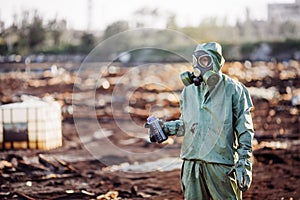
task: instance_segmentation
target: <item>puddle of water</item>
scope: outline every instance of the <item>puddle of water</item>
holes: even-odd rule
[[[182,160],[180,158],[176,157],[166,157],[168,158],[163,158],[155,161],[140,163],[130,164],[126,162],[119,165],[113,165],[103,169],[103,170],[112,172],[115,171],[136,172],[141,172],[162,171],[170,171],[176,169],[180,169],[182,164]],[[288,141],[267,141],[269,142],[264,141],[256,145],[260,148],[266,147],[274,149],[288,149],[292,147],[293,146],[300,145],[300,140],[290,140]]]
[[[99,140],[103,138],[106,138],[112,135],[114,133],[111,131],[103,128],[100,130],[98,130],[93,133],[93,135],[80,135],[80,139],[83,144],[86,144],[92,142],[96,140]]]
[[[140,163],[131,164],[127,163],[123,163],[119,165],[113,165],[103,169],[105,171],[109,171],[114,172],[112,171],[138,172],[142,172],[161,171],[170,171],[176,169],[180,169],[182,164],[182,160],[180,158],[176,157],[166,157],[168,158],[163,158],[155,161]]]

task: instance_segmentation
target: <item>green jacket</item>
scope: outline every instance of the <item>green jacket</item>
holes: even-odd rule
[[[221,78],[214,88],[209,88],[203,81],[199,87],[192,84],[184,88],[182,92],[180,102],[181,116],[179,120],[164,122],[164,129],[171,135],[184,136],[183,143],[181,149],[181,158],[189,160],[201,160],[206,162],[233,165],[240,159],[249,159],[252,152],[252,141],[254,134],[253,125],[250,111],[253,106],[250,95],[244,85],[232,79],[226,75],[221,73],[220,70],[224,63],[224,59],[221,54],[215,46],[209,45],[197,47],[197,49],[202,48],[212,55],[214,62],[214,71],[218,72]]]

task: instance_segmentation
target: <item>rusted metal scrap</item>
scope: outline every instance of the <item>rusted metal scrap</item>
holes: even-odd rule
[[[61,165],[66,168],[65,172],[67,170],[71,172],[71,173],[80,174],[80,172],[70,164],[63,160],[59,159],[56,157],[53,158]]]
[[[30,174],[31,173],[34,171],[45,171],[43,172],[51,171],[49,169],[43,166],[38,164],[34,164],[26,163],[25,161],[21,160],[19,162],[18,160],[18,164],[17,168],[19,171],[23,171]]]
[[[46,167],[47,167],[52,171],[58,171],[60,167],[57,163],[55,163],[44,156],[45,155],[39,154],[38,157],[40,163]]]
[[[56,179],[67,178],[76,176],[81,175],[79,171],[70,164],[62,160],[57,158],[53,161],[45,156],[39,153],[38,158],[40,164],[36,163],[31,163],[25,162],[23,158],[18,155],[16,160],[13,155],[7,156],[7,160],[0,160],[0,175],[4,178],[13,180],[21,178],[20,177],[21,172],[23,180],[26,176],[26,180],[42,181],[52,179]],[[11,176],[6,176],[7,172]]]

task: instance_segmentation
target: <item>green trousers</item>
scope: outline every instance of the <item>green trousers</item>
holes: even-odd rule
[[[226,199],[234,200],[238,200],[242,199],[242,192],[238,189],[237,185],[236,178],[227,176],[227,172],[231,170],[231,166],[200,161],[196,161],[184,160],[181,170],[181,185],[185,200],[211,200],[209,199],[218,200],[228,200]]]

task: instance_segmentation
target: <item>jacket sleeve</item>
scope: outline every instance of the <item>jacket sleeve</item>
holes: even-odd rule
[[[252,140],[254,136],[254,131],[252,119],[251,114],[250,112],[253,106],[251,98],[249,93],[245,86],[241,84],[240,87],[237,87],[237,91],[235,92],[233,101],[234,105],[233,104],[234,129],[236,133],[238,144],[237,150],[239,157],[239,159],[249,159],[252,153]]]
[[[171,136],[174,135],[179,136],[183,136],[184,134],[183,120],[180,117],[178,120],[170,121],[164,123],[164,130],[167,134]]]
[[[166,133],[171,136],[175,135],[178,136],[183,136],[184,134],[184,128],[183,115],[181,114],[180,118],[177,120],[169,121],[164,123],[164,127],[163,128]],[[183,102],[182,99],[183,93],[181,94],[180,103],[180,109],[182,113]]]

